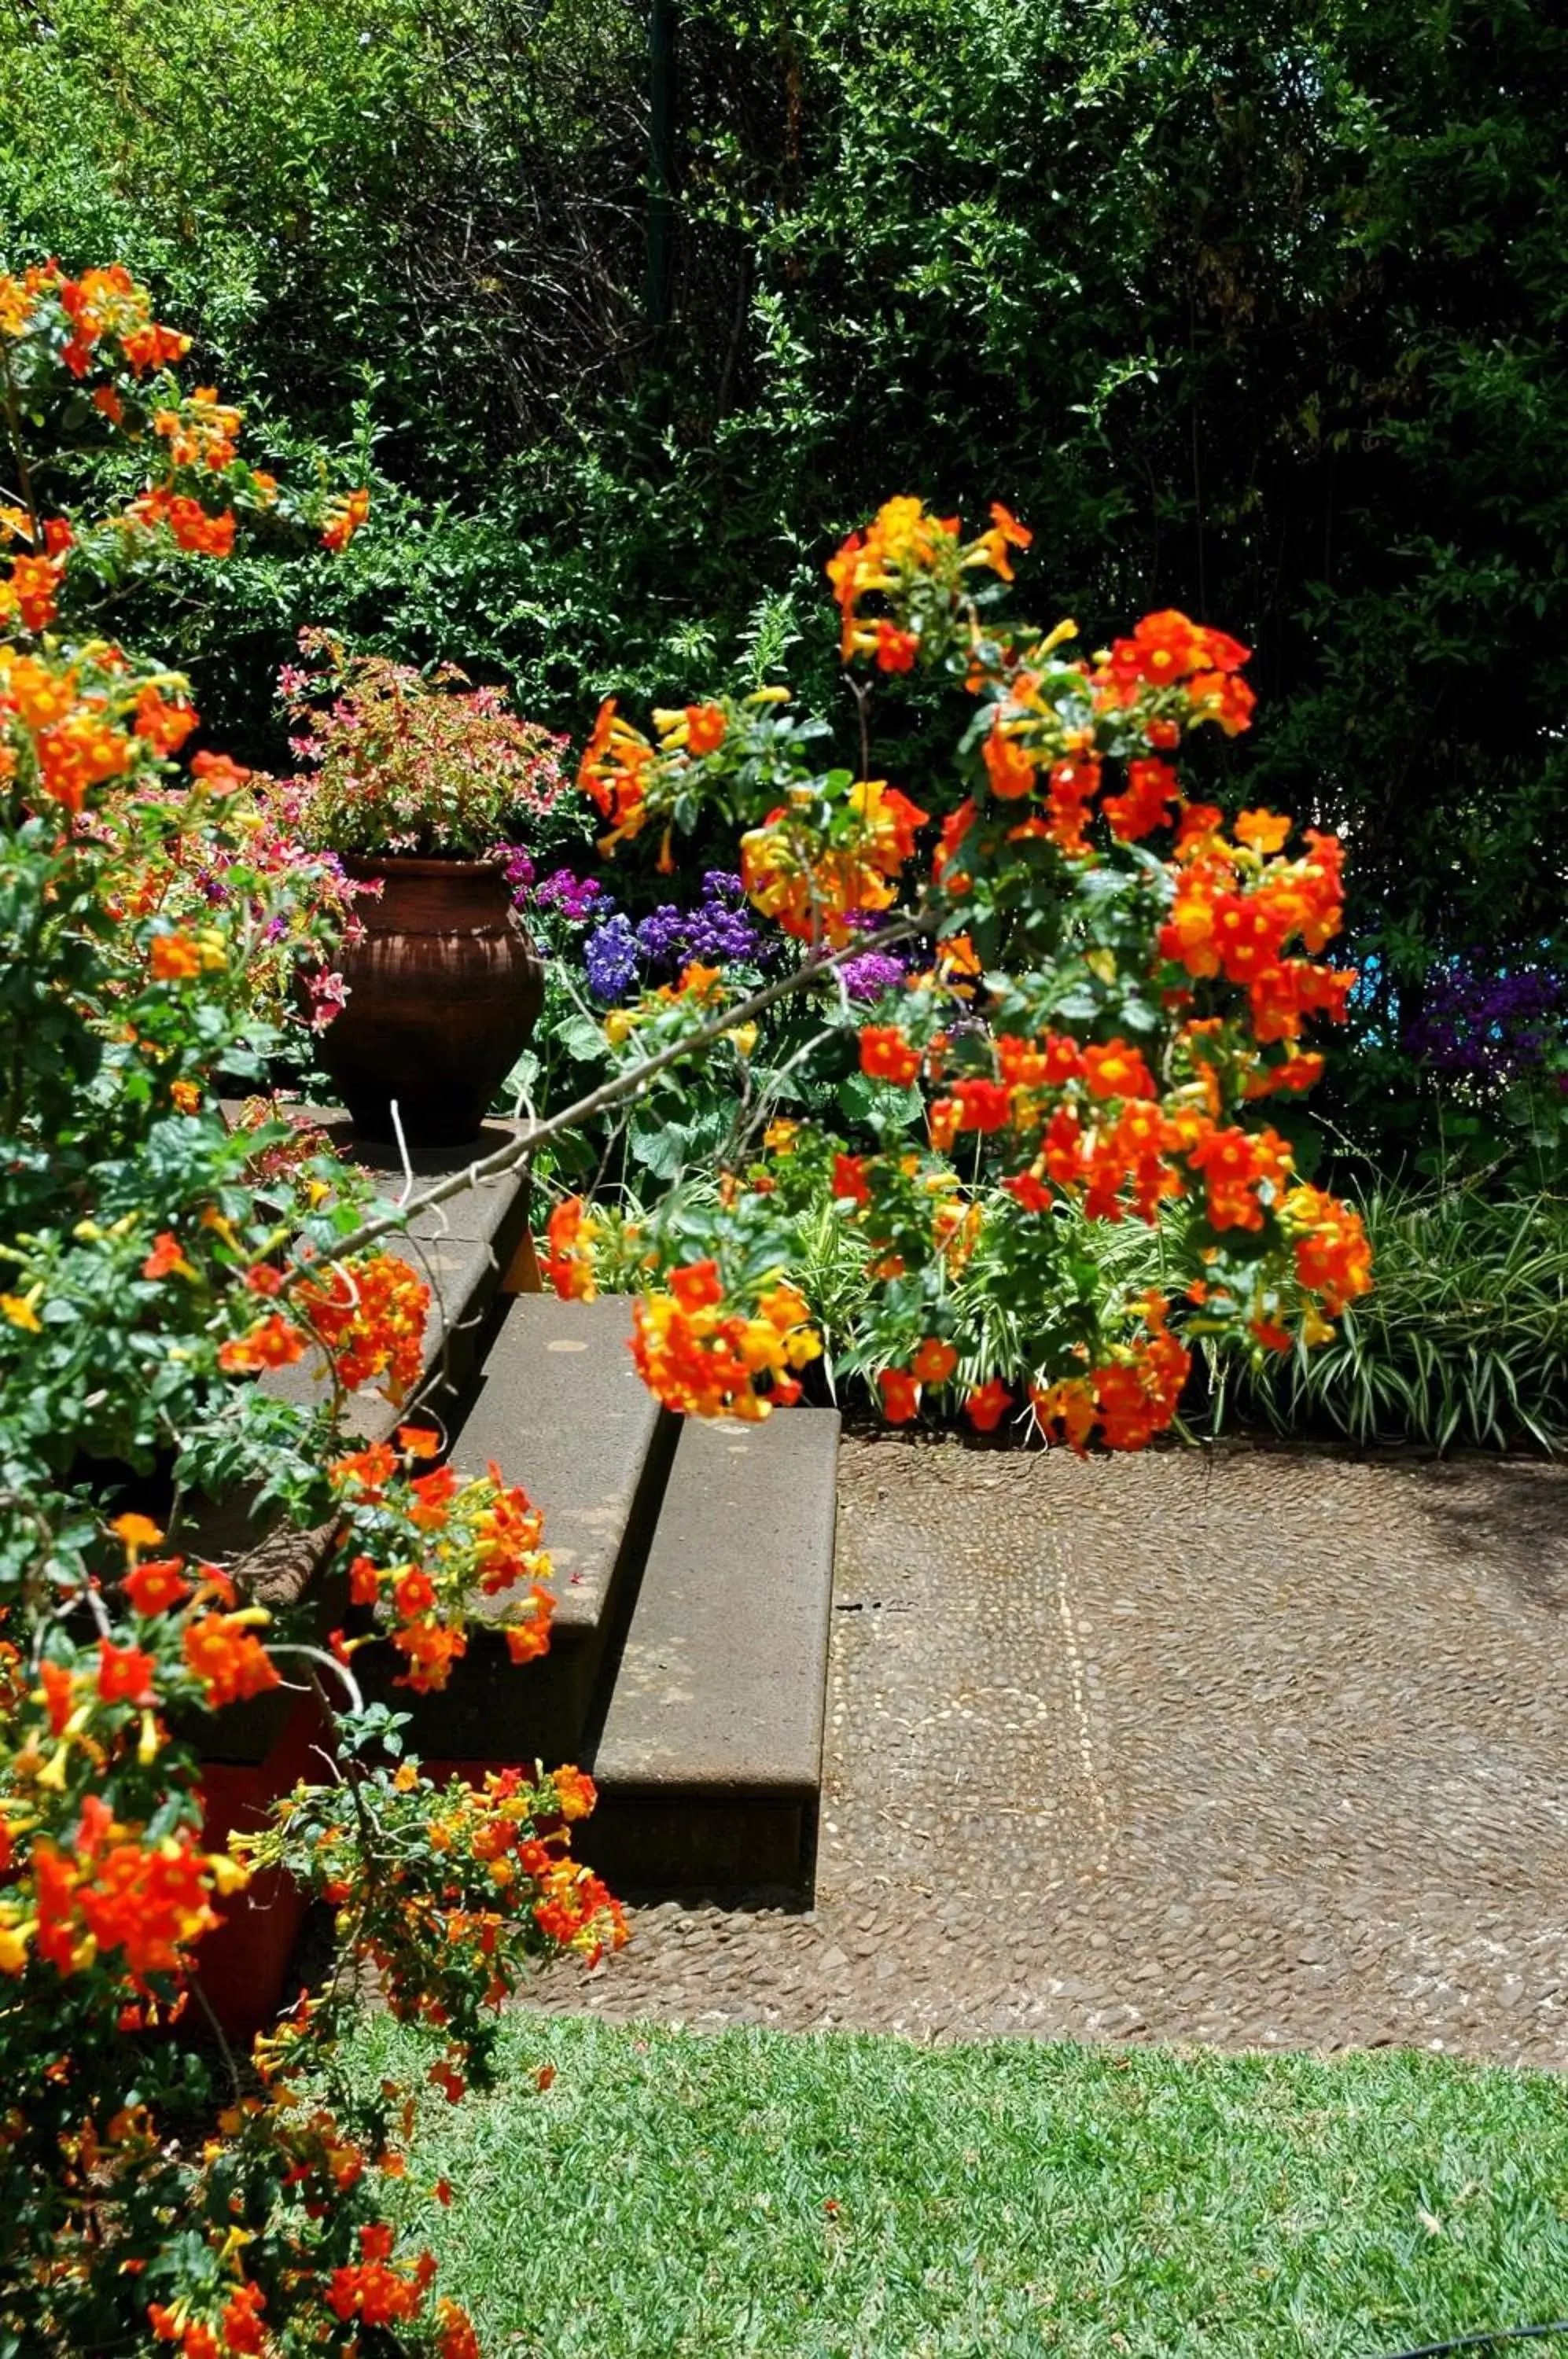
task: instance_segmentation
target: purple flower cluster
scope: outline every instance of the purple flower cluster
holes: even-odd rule
[[[592,915],[605,913],[614,907],[597,877],[580,878],[572,869],[561,867],[539,883],[534,894],[536,904],[556,909],[572,923],[584,923]]]
[[[1543,969],[1528,968],[1510,973],[1486,973],[1468,960],[1455,960],[1429,976],[1424,1011],[1407,1029],[1406,1044],[1412,1054],[1438,1073],[1501,1087],[1541,1067],[1563,1038],[1564,978]]]
[[[870,949],[843,962],[839,971],[849,996],[858,1001],[870,1002],[878,999],[887,992],[901,986],[907,980],[907,969],[903,961],[892,952]]]
[[[695,959],[708,964],[756,962],[761,957],[761,937],[744,906],[740,877],[720,870],[704,873],[702,900],[690,911],[663,904],[637,924],[637,938],[643,957],[651,970],[676,969]]]
[[[529,853],[521,845],[499,843],[492,848],[489,857],[504,864],[506,881],[512,886],[514,902],[519,908],[526,904],[535,877],[535,866]]]
[[[703,897],[696,907],[684,910],[672,904],[659,906],[635,926],[604,897],[594,903],[593,914],[600,919],[584,941],[583,954],[590,989],[603,1002],[617,1000],[640,973],[647,977],[677,973],[691,961],[724,967],[735,963],[762,963],[768,949],[744,904],[740,878],[723,871],[710,871],[703,875]],[[570,917],[577,913],[563,897],[557,902]],[[544,900],[552,878],[535,894],[538,900]]]
[[[839,972],[849,997],[864,1003],[875,1002],[887,992],[900,987],[909,980],[909,956],[906,950],[892,951],[879,946],[877,939],[882,921],[876,913],[854,913],[847,921],[853,929],[866,937],[866,948],[844,962]]]

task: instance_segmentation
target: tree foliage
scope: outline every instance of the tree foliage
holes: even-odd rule
[[[122,252],[169,293],[254,407],[287,407],[310,449],[374,456],[382,523],[339,569],[264,552],[236,569],[222,652],[188,614],[158,622],[243,750],[267,747],[266,672],[301,620],[326,621],[419,661],[449,653],[517,687],[526,709],[575,729],[600,690],[683,695],[739,652],[762,674],[789,644],[832,676],[809,594],[816,549],[898,484],[959,509],[997,494],[1035,524],[1052,594],[1094,634],[1118,613],[1170,603],[1208,615],[1250,643],[1267,723],[1219,780],[1347,830],[1364,922],[1362,1113],[1397,1132],[1411,1078],[1396,1048],[1436,955],[1538,956],[1559,928],[1568,667],[1568,409],[1560,263],[1568,220],[1558,119],[1568,31],[1544,0],[685,0],[680,38],[681,190],[671,322],[656,336],[642,313],[647,92],[644,12],[568,0],[153,1],[130,16],[51,0],[10,19],[0,62],[9,129],[0,158],[0,242],[18,254]]]

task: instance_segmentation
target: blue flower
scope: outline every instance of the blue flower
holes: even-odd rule
[[[585,940],[583,956],[588,983],[593,996],[609,1005],[618,1000],[635,978],[638,964],[638,946],[629,921],[623,913],[615,913],[597,927]]]
[[[673,963],[684,956],[688,940],[689,922],[687,915],[673,905],[661,905],[640,921],[637,929],[637,941],[642,954],[654,968]]]
[[[716,870],[704,875],[705,897],[696,908],[685,911],[671,904],[661,905],[641,920],[636,929],[637,946],[652,970],[676,970],[693,959],[715,965],[759,962],[764,954],[761,939],[753,919],[744,908],[733,905],[741,894],[739,878]]]

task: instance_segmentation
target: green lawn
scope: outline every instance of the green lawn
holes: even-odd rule
[[[1558,2080],[1392,2051],[1334,2061],[999,2043],[926,2049],[892,2037],[681,2032],[520,2017],[507,2028],[506,2084],[493,2098],[424,2104],[406,2193],[409,2221],[442,2258],[441,2287],[469,2303],[495,2359],[757,2353],[773,2359],[1009,2359],[1033,2354],[1351,2354],[1359,2359],[1465,2329],[1568,2315],[1568,2118]],[[430,2051],[379,2017],[361,2034],[365,2071],[419,2076]],[[444,2171],[456,2190],[446,2212],[420,2192]],[[1514,2346],[1563,2354],[1568,2342]]]

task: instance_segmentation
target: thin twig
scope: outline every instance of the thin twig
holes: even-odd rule
[[[416,1184],[405,1136],[397,1098],[392,1097],[389,1103],[390,1114],[404,1176],[404,1190],[398,1200],[399,1210],[406,1206]]]
[[[192,1977],[188,1986],[194,1992],[197,2001],[218,2044],[235,2099],[241,2097],[243,2086],[236,2060],[221,2022],[199,1977]]]
[[[349,1694],[351,1710],[357,1713],[365,1710],[363,1694],[348,1667],[329,1652],[306,1644],[290,1642],[272,1644],[267,1650],[272,1656],[299,1655],[328,1667],[339,1676]],[[325,1708],[332,1712],[315,1677],[311,1674],[310,1680]]]
[[[341,1767],[332,1755],[323,1745],[312,1745],[309,1749],[310,1753],[322,1761],[331,1775],[340,1785],[346,1782]],[[313,1692],[312,1689],[308,1685],[301,1692]]]
[[[846,676],[845,683],[856,703],[861,751],[861,781],[868,781],[870,773],[869,734],[868,718],[870,684]]]

